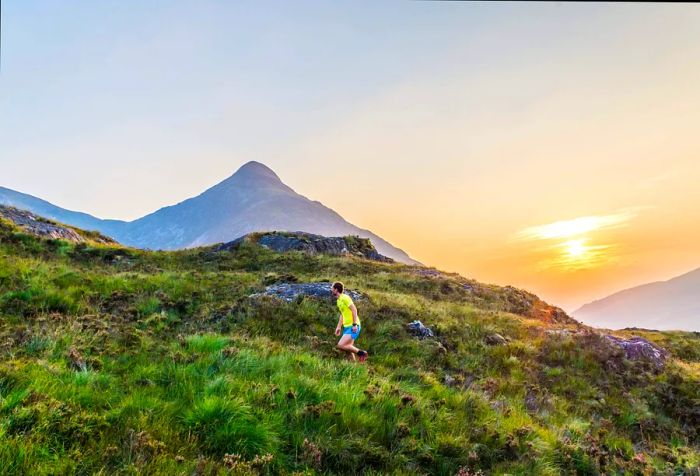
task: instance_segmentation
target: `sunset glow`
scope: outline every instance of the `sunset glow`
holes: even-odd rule
[[[516,239],[522,241],[545,241],[551,243],[543,247],[537,247],[539,257],[536,265],[538,269],[544,270],[566,272],[576,272],[589,269],[597,268],[616,260],[618,256],[612,252],[616,245],[599,243],[603,232],[627,226],[637,216],[637,212],[627,211],[599,216],[587,216],[528,227],[516,233]]]
[[[544,225],[530,227],[518,232],[517,236],[524,239],[552,239],[570,237],[581,235],[589,232],[612,227],[622,226],[636,215],[631,212],[623,212],[623,213],[601,216],[589,216],[566,220],[559,221]]]
[[[613,245],[598,245],[588,244],[589,238],[580,238],[559,243],[552,247],[552,256],[540,262],[540,267],[544,269],[557,270],[565,272],[570,272],[596,268],[616,259],[612,252]]]

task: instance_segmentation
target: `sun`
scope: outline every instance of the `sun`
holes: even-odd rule
[[[571,240],[564,243],[564,247],[568,255],[572,258],[579,258],[583,257],[586,253],[587,249],[586,245],[584,244],[585,240],[583,239],[578,239],[574,240]]]
[[[548,248],[552,253],[551,257],[541,262],[544,269],[552,269],[554,268],[565,271],[579,271],[589,269],[597,268],[607,263],[614,261],[615,257],[611,254],[616,245],[610,244],[592,244],[589,237],[582,237],[561,242]]]
[[[540,269],[557,269],[563,271],[577,271],[598,268],[612,262],[619,260],[619,245],[612,243],[597,243],[596,237],[590,235],[604,229],[622,227],[635,216],[633,212],[622,212],[616,214],[597,216],[587,216],[525,228],[516,233],[516,239],[535,240],[548,240],[550,244],[536,249],[538,253],[542,253],[539,263]]]

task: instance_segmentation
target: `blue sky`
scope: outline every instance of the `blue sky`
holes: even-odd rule
[[[534,5],[413,2],[283,2],[261,5],[255,2],[59,2],[13,1],[4,3],[4,40],[0,126],[1,160],[28,165],[7,176],[6,185],[53,198],[69,206],[86,208],[83,196],[69,185],[80,184],[91,198],[88,208],[97,215],[133,218],[224,177],[248,158],[266,162],[285,177],[293,177],[299,166],[286,160],[285,151],[320,134],[328,127],[397,89],[415,84],[429,83],[428,96],[442,88],[452,88],[457,77],[465,89],[480,88],[493,77],[503,82],[503,90],[495,93],[512,96],[498,121],[509,122],[509,112],[547,97],[560,79],[596,53],[595,67],[614,67],[619,58],[604,49],[610,41],[625,44],[616,28],[648,22],[653,9],[643,6],[629,8],[606,5]],[[172,190],[154,191],[146,200],[111,196],[101,199],[94,195],[119,189],[111,178],[126,180],[142,176],[140,185],[154,184],[152,173],[169,176]],[[449,103],[434,111],[429,97],[409,106],[428,115],[446,113]],[[488,102],[475,97],[460,108],[489,108]],[[523,95],[507,89],[510,84],[521,85]],[[48,169],[52,172],[42,179],[35,171]]]

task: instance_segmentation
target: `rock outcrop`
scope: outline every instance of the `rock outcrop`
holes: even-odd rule
[[[434,332],[429,328],[423,325],[423,323],[419,320],[415,320],[405,326],[408,330],[414,337],[418,337],[420,339],[431,338],[435,337]]]
[[[288,302],[294,301],[297,297],[302,296],[331,301],[331,282],[318,282],[316,283],[283,283],[271,285],[266,287],[265,291],[251,295],[252,298],[264,296],[269,296],[278,298]],[[345,293],[349,295],[354,301],[362,300],[364,297],[359,293],[355,291],[346,289]]]
[[[645,361],[651,363],[654,367],[661,368],[663,367],[668,356],[668,352],[647,340],[640,337],[633,337],[626,339],[610,335],[603,336],[613,345],[624,350],[626,358],[635,361]]]
[[[117,243],[110,239],[95,232],[83,232],[61,224],[51,221],[27,211],[0,205],[0,217],[13,223],[24,231],[33,235],[48,239],[62,239],[77,243],[85,243],[90,241],[107,244],[112,244]]]
[[[484,337],[484,342],[488,345],[492,346],[503,345],[507,344],[508,342],[506,338],[497,333],[491,333],[493,334],[489,334]]]
[[[587,348],[595,352],[601,359],[605,360],[611,369],[619,370],[620,364],[623,359],[645,363],[658,370],[663,368],[667,359],[671,355],[668,351],[641,337],[635,336],[628,338],[602,333],[592,328],[583,326],[577,329],[546,329],[545,334],[554,338],[575,340],[577,346]]]
[[[239,238],[231,242],[219,245],[215,251],[229,251],[237,249],[243,242],[254,242],[264,247],[278,252],[299,251],[313,255],[318,254],[325,254],[339,256],[351,255],[377,261],[393,262],[393,260],[378,253],[369,239],[355,236],[337,237],[328,237],[302,232],[270,232],[266,233],[252,233]]]

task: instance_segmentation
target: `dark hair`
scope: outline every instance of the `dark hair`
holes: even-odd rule
[[[334,284],[333,282],[332,288],[336,289],[339,293],[343,293],[344,289],[344,286],[342,282],[335,282]]]

